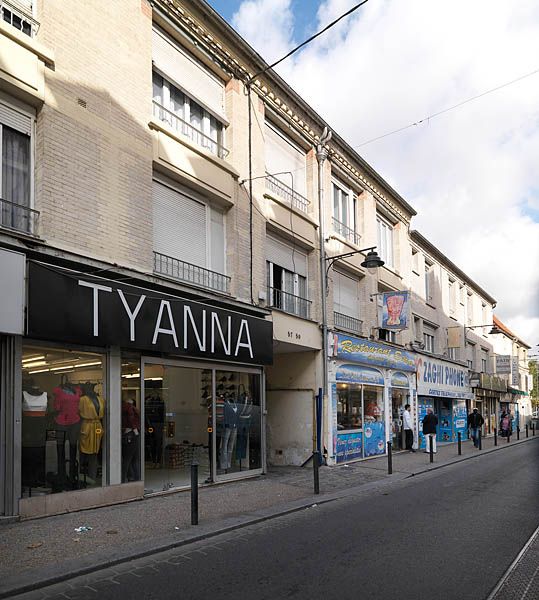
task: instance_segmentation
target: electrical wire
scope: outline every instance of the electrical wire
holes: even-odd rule
[[[517,78],[481,93],[426,117],[418,121],[363,142],[360,144],[353,147],[357,149],[384,138],[406,130],[419,125],[436,117],[446,113],[489,94],[504,88],[539,73],[539,68],[533,71]]]

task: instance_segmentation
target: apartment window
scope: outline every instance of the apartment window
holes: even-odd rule
[[[467,343],[466,346],[466,362],[469,369],[474,370],[475,364],[475,344],[471,343]]]
[[[357,202],[351,191],[340,184],[333,182],[333,231],[354,244],[359,244],[360,238],[357,232],[356,221],[356,206]]]
[[[466,290],[464,285],[459,285],[459,304],[460,302],[461,306],[465,306],[466,294]]]
[[[0,103],[0,140],[1,154],[0,187],[1,191],[0,206],[0,225],[4,227],[33,234],[35,230],[34,216],[36,212],[31,210],[32,186],[32,167],[31,144],[32,118],[4,104]]]
[[[488,318],[487,305],[484,303],[482,303],[482,313],[481,311],[482,320],[481,324],[487,324],[488,322]]]
[[[358,280],[337,271],[333,271],[332,277],[333,281],[333,293],[334,323],[336,328],[345,329],[357,333],[361,333],[361,324],[359,317]]]
[[[473,320],[473,296],[471,292],[467,292],[467,321],[468,325],[471,325]]]
[[[378,334],[378,336],[380,340],[389,342],[393,343],[397,343],[397,335],[395,331],[380,328]]]
[[[425,324],[423,326],[423,337],[424,349],[429,352],[434,353],[435,351],[435,329]]]
[[[414,248],[412,248],[412,271],[419,275],[419,252]]]
[[[164,182],[153,181],[153,198],[154,268],[157,273],[227,293],[230,278],[225,275],[225,214],[202,197],[178,186]]]
[[[33,11],[33,4],[32,0],[3,0],[0,4],[1,17],[4,22],[8,23],[23,33],[31,37],[35,34],[38,25],[32,15]]]
[[[481,348],[481,371],[485,373],[488,373],[488,350]]]
[[[307,256],[298,249],[284,241],[267,235],[266,241],[267,276],[268,286],[268,298],[270,306],[304,318],[310,318],[310,302],[307,298]]]
[[[378,215],[377,220],[378,246],[379,255],[386,264],[388,266],[393,267],[393,226],[387,221]]]
[[[459,356],[458,348],[454,347],[450,348],[448,348],[448,358],[452,360],[458,360]]]
[[[196,144],[223,158],[228,154],[223,143],[223,134],[226,121],[224,114],[224,83],[212,73],[205,66],[160,28],[154,26],[152,56],[154,66],[153,79],[153,116],[166,123],[177,132],[187,137]]]
[[[413,328],[414,336],[414,340],[418,342],[422,342],[421,323],[421,319],[418,317],[414,316],[413,322],[414,322]]]
[[[449,275],[448,281],[449,303],[449,307],[450,315],[454,315],[456,312],[456,305],[457,299],[456,297],[457,293],[457,289],[456,280]]]
[[[432,300],[432,296],[431,281],[432,274],[431,269],[432,271],[433,264],[426,261],[425,260],[424,276],[425,298],[426,302],[428,303]]]
[[[309,202],[306,198],[306,153],[283,133],[270,123],[266,121],[265,128],[265,143],[264,147],[265,157],[265,167],[267,175],[266,184],[269,190],[285,200],[295,208],[307,212]]]
[[[223,142],[224,124],[206,110],[199,104],[158,73],[153,72],[153,113],[155,117],[164,122],[177,132],[187,137],[196,144],[223,158],[226,154]]]

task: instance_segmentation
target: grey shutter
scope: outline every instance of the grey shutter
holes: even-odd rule
[[[268,261],[299,275],[307,278],[307,258],[306,254],[286,243],[270,236],[266,236],[266,256]]]
[[[154,28],[153,35],[152,57],[156,67],[175,84],[184,90],[196,100],[200,101],[207,108],[214,112],[217,117],[226,122],[224,115],[224,84],[206,69],[196,58],[191,56],[164,32],[159,29]]]
[[[0,102],[0,123],[18,131],[30,137],[32,129],[32,121],[31,117],[12,108]]]
[[[266,171],[271,174],[289,171],[292,172],[292,177],[288,174],[277,175],[276,178],[295,191],[303,196],[306,196],[306,157],[304,152],[298,148],[282,134],[273,127],[266,123],[265,128],[265,163]]]
[[[337,302],[335,306],[336,311],[351,317],[359,318],[358,284],[357,281],[339,272],[334,271],[334,288],[337,292]]]
[[[207,245],[206,206],[182,193],[157,182],[153,182],[153,188],[154,222],[153,226],[154,240],[154,251],[202,267],[206,267]]]

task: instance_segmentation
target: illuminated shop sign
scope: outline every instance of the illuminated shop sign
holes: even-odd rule
[[[397,369],[412,372],[416,370],[414,356],[411,352],[400,350],[390,346],[341,334],[334,334],[334,341],[333,356],[348,361],[362,363],[368,365],[378,366]]]

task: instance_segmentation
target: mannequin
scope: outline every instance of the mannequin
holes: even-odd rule
[[[224,403],[224,431],[221,439],[220,452],[220,465],[222,469],[227,470],[231,468],[232,456],[236,441],[238,430],[239,416],[238,409],[238,405],[234,402],[232,397],[226,395]]]
[[[77,475],[77,447],[80,434],[80,423],[79,406],[81,394],[82,393],[80,387],[71,385],[66,379],[60,386],[53,389],[54,399],[53,407],[56,412],[54,419],[56,425],[57,437],[58,476],[61,483],[65,485],[67,483],[72,487],[76,485]],[[69,444],[69,477],[70,481],[66,482],[67,477],[66,470],[65,443],[67,440]]]
[[[138,481],[140,477],[139,457],[140,453],[140,414],[133,399],[122,400],[122,482],[134,481]]]
[[[238,405],[239,409],[237,442],[236,451],[236,456],[240,463],[240,471],[242,466],[241,461],[247,457],[247,452],[249,436],[249,432],[253,406],[252,400],[249,394],[244,388],[243,384],[240,384],[244,391],[240,395]]]
[[[160,396],[150,396],[145,398],[145,415],[147,436],[148,448],[150,451],[150,458],[154,468],[160,468],[162,460],[163,448],[163,435],[165,415],[165,408],[164,403]]]
[[[22,483],[31,487],[36,487],[45,484],[45,443],[47,423],[47,408],[48,396],[30,379],[23,382],[22,407]]]
[[[104,401],[94,390],[95,384],[87,382],[81,385],[82,393],[79,403],[79,410],[81,419],[80,438],[81,466],[84,465],[84,472],[88,474],[92,479],[96,480],[98,463],[97,456],[100,450],[102,437],[104,432],[102,422],[105,412],[105,405]]]

